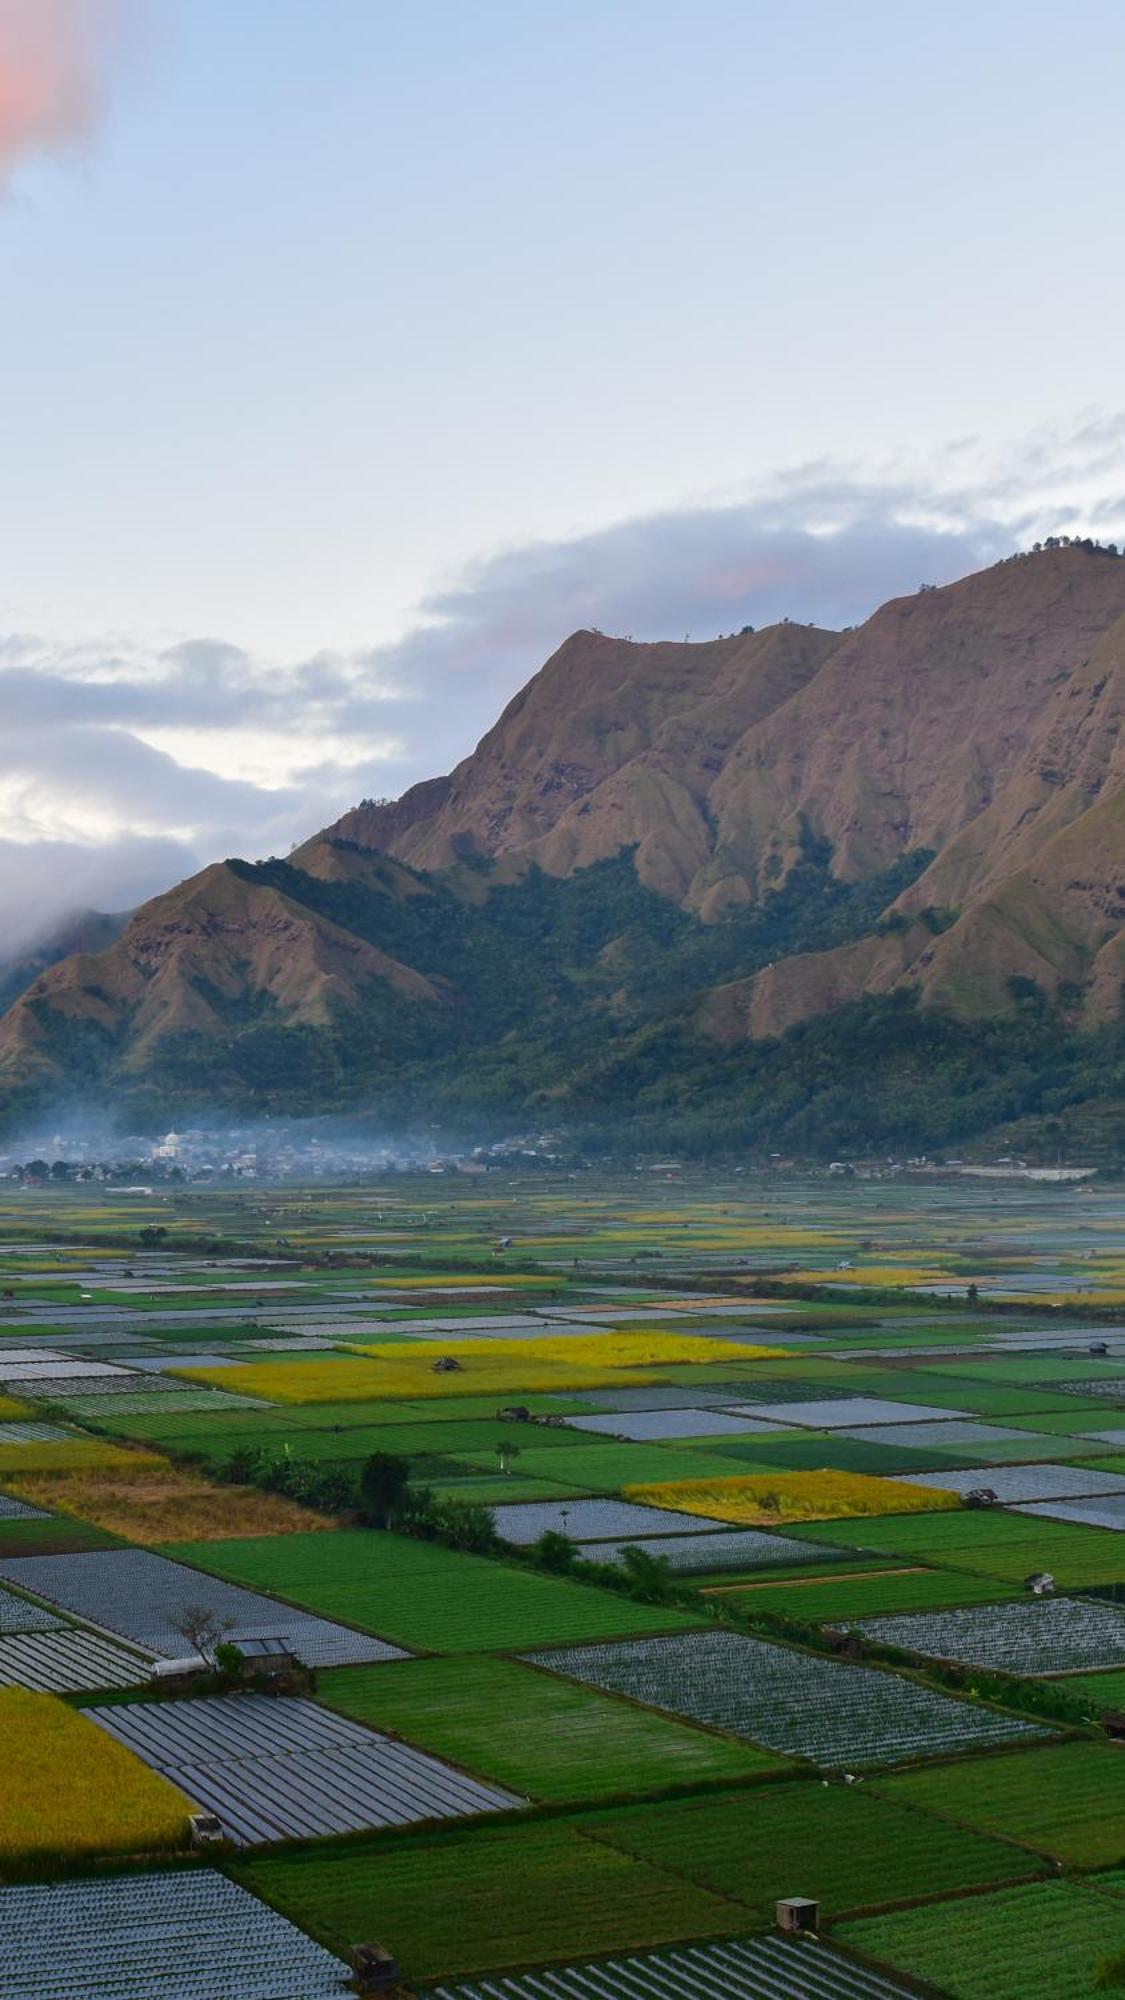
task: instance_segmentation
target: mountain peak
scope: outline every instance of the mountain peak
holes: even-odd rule
[[[40,973],[0,1023],[0,1075],[12,1089],[41,1078],[163,1079],[165,1087],[198,1090],[220,1074],[227,1092],[285,1090],[299,1060],[304,1103],[331,1099],[353,1075],[388,1078],[399,1064],[485,1046],[566,1045],[567,1022],[647,1020],[656,1005],[677,1009],[705,1048],[761,1040],[856,1001],[901,991],[959,1022],[1002,1015],[1031,984],[1087,1024],[1116,1016],[1125,970],[1125,559],[1073,545],[1009,560],[955,583],[893,600],[845,634],[789,623],[702,641],[638,641],[589,629],[572,632],[453,772],[415,786],[393,805],[361,804],[281,863],[218,863],[142,908],[107,950],[79,953]],[[520,1094],[520,1061],[513,1055],[506,1088]]]

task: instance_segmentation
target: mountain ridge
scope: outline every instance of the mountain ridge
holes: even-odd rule
[[[405,1089],[424,1106],[428,1074],[469,1094],[474,1071],[497,1109],[568,1100],[599,1058],[672,1022],[697,1094],[708,1092],[706,1052],[752,1051],[809,1023],[897,996],[958,1023],[1012,1018],[1033,991],[1071,1033],[1097,1033],[1119,1018],[1125,966],[1125,558],[1079,545],[1049,548],[880,607],[863,626],[841,634],[791,622],[690,645],[574,633],[509,704],[469,758],[390,804],[362,803],[279,864],[218,863],[143,907],[108,948],[45,967],[0,1019],[0,1091],[13,1101],[57,1085],[200,1093],[207,1069],[252,1101],[260,1073],[283,1098],[287,1063],[309,1071],[293,1087],[313,1101]]]

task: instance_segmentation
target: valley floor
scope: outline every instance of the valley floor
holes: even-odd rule
[[[1125,1797],[1115,1736],[1125,1700],[1125,1193],[1108,1183],[709,1176],[670,1169],[608,1177],[403,1175],[356,1185],[182,1187],[122,1198],[89,1186],[0,1192],[0,1722],[10,1749],[0,1815],[0,1999],[314,2000],[351,1991],[357,1952],[377,1942],[398,1966],[398,1993],[440,1999],[906,2000],[920,1989],[956,2000],[1093,2000],[1125,1962]],[[777,1932],[778,1899],[814,1899],[817,1938]]]

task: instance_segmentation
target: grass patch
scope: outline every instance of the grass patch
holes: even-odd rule
[[[1060,1684],[1066,1691],[1078,1694],[1092,1701],[1104,1712],[1119,1712],[1125,1710],[1125,1668],[1107,1672],[1093,1672],[1075,1675],[1067,1675]]]
[[[503,1425],[499,1441],[519,1443],[521,1453],[515,1463],[519,1471],[610,1494],[620,1493],[629,1486],[672,1480],[720,1480],[729,1477],[729,1466],[701,1445],[684,1445],[589,1441],[586,1434],[571,1432],[548,1433],[552,1441],[544,1447],[539,1441],[542,1432],[526,1433],[523,1427]],[[467,1459],[482,1469],[493,1460],[466,1452]],[[565,1440],[569,1446],[561,1455],[556,1445]]]
[[[90,1523],[68,1517],[59,1516],[41,1520],[0,1520],[0,1558],[81,1552],[120,1545],[115,1537]]]

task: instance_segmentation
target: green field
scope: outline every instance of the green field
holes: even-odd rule
[[[338,1949],[375,1937],[389,1944],[409,1979],[419,1980],[571,1958],[689,1938],[726,1935],[746,1922],[743,1910],[731,1901],[592,1839],[571,1824],[558,1822],[440,1837],[429,1841],[351,1847],[337,1852],[238,1863],[234,1872],[245,1885]]]
[[[844,1943],[878,1960],[882,1966],[926,1982],[957,2000],[1098,2000],[1097,1975],[1102,1961],[1125,1951],[1125,1896],[1107,1892],[1110,1885],[1065,1881],[1029,1884],[989,1896],[969,1898],[846,1924],[837,1933]]]
[[[792,1530],[796,1535],[845,1547],[937,1564],[1015,1584],[1034,1571],[1051,1570],[1061,1588],[1081,1588],[1100,1583],[1125,1581],[1125,1537],[1112,1530],[1072,1525],[1038,1517],[988,1511],[886,1516],[877,1520],[819,1523],[799,1526]]]
[[[968,1827],[1013,1840],[1072,1867],[1099,1868],[1125,1860],[1125,1789],[1120,1748],[1104,1741],[1089,1741],[976,1758],[951,1767],[922,1770],[874,1780],[873,1788],[880,1796],[919,1808]]]
[[[830,1911],[856,1910],[932,1893],[1019,1879],[1038,1865],[1019,1850],[837,1787],[801,1782],[508,1829],[490,1830],[237,1864],[238,1878],[328,1942],[341,1946],[377,1935],[396,1953],[408,1977],[431,1978],[588,1954],[619,1948],[759,1927],[770,1921],[779,1894],[818,1894]]]
[[[766,1611],[813,1624],[868,1615],[995,1602],[1017,1595],[1016,1587],[954,1571],[918,1570],[899,1573],[892,1571],[869,1577],[831,1577],[807,1582],[759,1583],[737,1593],[735,1601],[749,1612]]]
[[[567,1803],[717,1781],[745,1779],[790,1768],[779,1758],[700,1729],[692,1728],[513,1660],[457,1656],[362,1669],[346,1668],[320,1677],[320,1699],[374,1728],[387,1729],[429,1751],[535,1799]]]
[[[942,1822],[862,1790],[813,1782],[765,1787],[702,1800],[684,1800],[622,1811],[588,1822],[595,1836],[636,1857],[745,1903],[756,1926],[772,1922],[776,1898],[797,1893],[818,1899],[829,1916],[848,1910],[891,1904],[983,1884],[1015,1880],[1041,1870],[1042,1864],[1011,1845]]]
[[[585,1640],[690,1628],[700,1621],[673,1609],[641,1604],[579,1584],[423,1542],[365,1530],[343,1530],[330,1536],[283,1536],[169,1546],[164,1552],[214,1573],[379,1634],[410,1649],[444,1654],[518,1650]]]
[[[630,1485],[658,1484],[668,1480],[728,1478],[732,1470],[730,1462],[713,1450],[710,1441],[659,1444],[590,1440],[586,1433],[545,1433],[553,1442],[544,1450],[540,1441],[544,1433],[536,1432],[532,1443],[516,1426],[500,1426],[501,1441],[518,1443],[521,1452],[516,1464],[519,1472],[569,1483],[587,1492],[616,1493]],[[466,1459],[483,1469],[496,1462],[489,1455],[465,1452]],[[558,1440],[569,1436],[570,1444],[564,1455],[558,1454]]]
[[[506,1320],[545,1305],[585,1332],[699,1333],[783,1350],[766,1360],[642,1365],[613,1392],[418,1395],[257,1406],[139,1372],[124,1395],[76,1376],[74,1398],[32,1397],[31,1421],[59,1423],[68,1404],[94,1433],[194,1461],[190,1478],[215,1481],[198,1520],[232,1538],[195,1541],[179,1510],[162,1546],[206,1575],[218,1576],[396,1641],[416,1657],[321,1672],[314,1697],[326,1707],[526,1799],[520,1814],[241,1852],[220,1863],[337,1950],[377,1937],[399,1954],[410,1987],[461,1977],[495,1994],[515,1967],[551,1991],[550,1965],[768,1929],[779,1895],[816,1896],[833,1933],[898,1977],[953,2000],[1093,2000],[1096,1962],[1125,1943],[1125,1754],[1093,1729],[971,1752],[981,1699],[967,1670],[942,1758],[923,1761],[913,1714],[946,1677],[936,1665],[870,1676],[820,1654],[815,1715],[793,1707],[804,1740],[828,1755],[846,1724],[859,1777],[853,1784],[651,1706],[666,1688],[661,1637],[769,1617],[795,1646],[726,1650],[688,1639],[683,1699],[713,1676],[708,1712],[780,1728],[818,1623],[1020,1600],[1030,1573],[1048,1567],[1064,1590],[1125,1581],[1125,1534],[1007,1511],[963,1509],[786,1524],[773,1475],[819,1470],[893,1478],[914,1471],[1082,1459],[1125,1470],[1125,1451],[1081,1434],[1125,1424],[1125,1410],[1097,1389],[1125,1378],[1125,1353],[1091,1357],[1092,1339],[1118,1346],[1125,1271],[1125,1189],[1107,1180],[1068,1190],[929,1177],[557,1171],[540,1162],[473,1177],[402,1172],[351,1185],[169,1185],[126,1204],[86,1184],[36,1190],[0,1183],[0,1255],[11,1300],[0,1302],[0,1349],[51,1344],[84,1360],[155,1361],[213,1353],[273,1363],[288,1384],[334,1363],[326,1346],[247,1349],[253,1338],[402,1346],[425,1331],[424,1364],[461,1333],[520,1340]],[[744,1571],[647,1577],[648,1602],[503,1556],[459,1553],[456,1508],[432,1513],[419,1538],[359,1527],[348,1496],[372,1452],[401,1457],[417,1489],[484,1507],[762,1473],[767,1523],[793,1536],[806,1561],[765,1565],[754,1543]],[[42,1521],[0,1516],[0,1553],[89,1552],[122,1545],[80,1517],[127,1519],[139,1537],[170,1470],[121,1455],[104,1478],[14,1495],[61,1511]],[[263,1446],[269,1462],[244,1469],[322,1503],[335,1531],[278,1533],[243,1535],[256,1515],[219,1473]],[[515,1656],[618,1640],[629,1699]],[[759,1429],[674,1439],[676,1412],[730,1387],[766,1413]],[[862,1759],[874,1693],[912,1721],[890,1747],[918,1760],[872,1770]],[[949,1449],[930,1425],[904,1423],[903,1405],[963,1412],[1010,1433]],[[1043,1692],[1125,1711],[1125,1670],[1065,1677]],[[801,1416],[801,1405],[864,1396],[881,1404],[859,1439]],[[650,1442],[568,1428],[567,1417],[652,1410]],[[509,1399],[561,1420],[549,1428],[498,1420]],[[545,1321],[527,1339],[529,1380],[539,1335],[560,1349],[570,1335]],[[882,1494],[858,1480],[841,1503],[878,1507]],[[159,1703],[168,1692],[147,1685],[114,1698]],[[4,1667],[32,1638],[0,1634]],[[1104,1317],[1083,1322],[1090,1286],[1105,1299]],[[230,1785],[253,1787],[255,1770],[232,1763]],[[19,1440],[8,1434],[5,1464],[19,1480]],[[847,1304],[814,1291],[863,1285]],[[972,1280],[978,1301],[939,1296]]]
[[[1118,1712],[1125,1708],[1125,1670],[1095,1672],[1066,1676],[1060,1685],[1066,1689],[1093,1701],[1103,1710]]]

